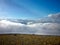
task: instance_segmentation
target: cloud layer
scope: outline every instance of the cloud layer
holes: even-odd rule
[[[8,20],[1,19],[0,22],[0,34],[14,34],[14,33],[18,34],[22,33],[20,34],[32,34],[45,35],[60,35],[60,20],[59,22],[60,17],[60,13],[56,13],[58,14],[52,14],[50,15],[46,18],[45,18],[38,20],[17,20],[19,19],[15,20],[11,20],[7,19]],[[50,20],[50,21],[49,22],[49,20]]]

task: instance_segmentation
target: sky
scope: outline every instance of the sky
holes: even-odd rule
[[[60,0],[0,0],[0,18],[4,18],[2,19],[6,18],[19,19],[37,19],[47,16],[47,15],[56,13],[60,12]]]
[[[60,0],[0,0],[0,34],[14,34],[12,33],[17,34],[31,34],[46,35],[56,35],[60,36]],[[27,20],[24,20],[25,19]]]

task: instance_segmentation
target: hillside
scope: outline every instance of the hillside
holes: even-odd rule
[[[60,45],[60,36],[47,36],[39,35],[35,35],[33,34],[34,35],[30,34],[32,35],[28,34],[14,34],[16,35],[10,34],[8,35],[4,34],[6,35],[2,34],[4,35],[0,35],[0,45]]]

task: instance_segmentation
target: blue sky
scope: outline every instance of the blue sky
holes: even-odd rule
[[[13,19],[17,18],[20,19],[18,18],[23,19],[37,19],[47,16],[47,15],[60,12],[60,0],[0,0],[0,18],[13,18]]]

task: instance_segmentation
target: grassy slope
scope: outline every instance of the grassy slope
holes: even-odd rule
[[[23,34],[19,34],[17,35],[0,35],[0,45],[60,45],[60,36],[44,36],[40,35],[39,37],[39,35],[35,35]]]

